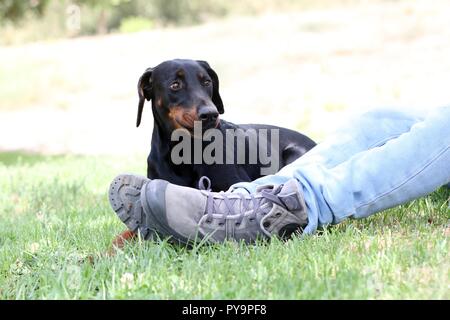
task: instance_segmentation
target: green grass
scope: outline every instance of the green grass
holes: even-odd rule
[[[267,244],[247,245],[231,243],[220,245],[197,247],[191,250],[173,246],[164,241],[158,243],[138,242],[130,245],[113,258],[104,256],[112,240],[124,227],[109,207],[106,193],[109,183],[116,174],[123,172],[145,173],[145,157],[125,158],[85,157],[43,157],[28,155],[3,154],[0,158],[0,299],[120,299],[124,298],[161,299],[201,298],[206,299],[267,299],[387,299],[391,298],[408,299],[450,299],[449,218],[448,201],[450,191],[443,188],[427,197],[363,220],[348,221],[311,237],[283,242],[275,240]],[[95,255],[95,263],[91,265],[86,258]]]

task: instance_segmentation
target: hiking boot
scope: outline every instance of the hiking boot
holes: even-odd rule
[[[282,185],[274,186],[260,186],[255,194],[245,195],[238,193],[213,192],[174,185],[166,181],[157,179],[142,183],[140,190],[140,199],[136,200],[137,195],[131,195],[130,200],[121,200],[125,203],[134,203],[133,212],[137,212],[129,225],[144,234],[154,229],[162,236],[169,236],[178,242],[188,244],[204,239],[213,242],[222,242],[226,240],[244,241],[248,243],[253,243],[259,238],[266,239],[276,236],[286,239],[295,233],[301,233],[307,222],[306,206],[296,180],[293,179]],[[122,196],[127,197],[130,192],[124,192]],[[142,206],[143,210],[136,208]]]

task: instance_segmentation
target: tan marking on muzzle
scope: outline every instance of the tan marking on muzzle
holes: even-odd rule
[[[174,106],[176,107],[171,107],[168,116],[175,129],[186,128],[184,129],[193,130],[194,126],[194,121],[198,121],[197,107],[190,107],[189,109],[179,106]]]

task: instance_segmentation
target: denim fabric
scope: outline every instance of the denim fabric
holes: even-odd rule
[[[416,113],[387,109],[374,110],[353,118],[330,137],[305,155],[282,169],[274,175],[266,176],[249,183],[239,183],[232,186],[233,192],[254,192],[259,185],[283,183],[294,177],[299,183],[307,205],[309,223],[304,232],[313,233],[318,227],[330,224],[336,224],[348,218],[363,218],[380,211],[428,194],[443,185],[450,183],[450,105],[434,109],[425,115]]]

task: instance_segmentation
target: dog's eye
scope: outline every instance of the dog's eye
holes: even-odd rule
[[[172,82],[170,85],[170,89],[175,91],[180,90],[182,86],[181,83],[182,82],[176,81]]]
[[[211,84],[211,80],[207,79],[206,79],[202,81],[202,85],[205,86],[210,86]]]

